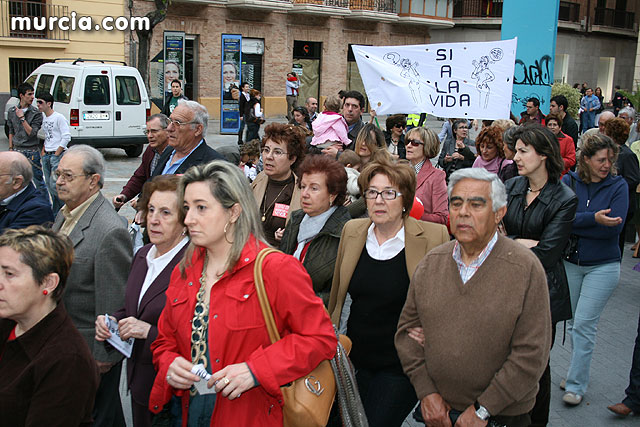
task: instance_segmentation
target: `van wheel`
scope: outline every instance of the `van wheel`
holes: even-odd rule
[[[124,149],[128,157],[133,158],[137,157],[142,153],[143,149],[143,145],[137,145],[133,146],[129,146],[125,148]]]

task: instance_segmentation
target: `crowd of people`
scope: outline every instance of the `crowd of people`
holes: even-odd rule
[[[55,114],[51,96],[39,95],[35,112],[33,87],[19,87],[21,107],[10,113],[10,150],[0,154],[0,379],[0,414],[10,425],[125,426],[118,387],[124,358],[135,426],[168,425],[283,426],[285,401],[281,389],[336,355],[338,330],[352,340],[351,359],[362,408],[370,426],[400,426],[409,414],[429,426],[547,426],[551,395],[549,359],[559,322],[565,322],[572,347],[571,365],[562,383],[566,405],[579,406],[587,392],[598,319],[619,281],[625,228],[640,224],[636,193],[640,179],[638,144],[628,146],[636,112],[629,107],[595,116],[599,94],[585,93],[581,138],[564,95],[552,97],[550,115],[543,115],[538,100],[531,97],[518,125],[512,120],[484,121],[475,141],[468,136],[474,123],[466,119],[446,119],[439,134],[399,114],[386,117],[386,129],[362,120],[366,98],[356,90],[325,98],[320,112],[315,97],[297,106],[298,77],[287,76],[289,123],[265,123],[260,93],[242,82],[238,96],[242,120],[239,162],[230,161],[206,143],[209,114],[203,105],[183,98],[179,80],[172,81],[172,95],[164,112],[148,117],[145,130],[149,143],[139,166],[118,195],[107,201],[102,192],[107,172],[101,152],[86,145],[69,146],[68,130]],[[627,399],[609,408],[618,414],[640,413],[640,349],[637,341]],[[256,286],[256,271],[260,271],[281,340],[271,342]],[[129,232],[127,221],[116,212],[127,202],[137,211],[135,223],[144,230],[140,246]],[[33,167],[39,155],[50,156],[42,185]],[[35,134],[45,121],[50,129],[42,150]],[[256,266],[260,251],[270,247],[281,249]],[[328,425],[342,425],[335,410]]]

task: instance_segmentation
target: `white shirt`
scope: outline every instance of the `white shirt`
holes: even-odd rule
[[[44,149],[49,152],[56,151],[61,145],[65,150],[71,138],[69,125],[65,117],[61,114],[55,111],[49,116],[43,113],[43,119],[42,128],[45,134]]]
[[[143,283],[138,300],[138,308],[144,295],[154,281],[175,256],[189,241],[189,237],[184,237],[175,247],[163,255],[156,258],[157,250],[155,245],[152,246],[147,255],[146,258],[148,270]]]
[[[366,249],[369,255],[374,259],[380,261],[388,260],[393,258],[405,248],[405,231],[403,226],[394,237],[386,241],[380,246],[374,232],[375,224],[372,223],[368,229],[366,244]]]

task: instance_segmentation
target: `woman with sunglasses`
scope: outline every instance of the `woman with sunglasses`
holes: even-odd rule
[[[422,203],[424,207],[424,212],[420,220],[443,224],[447,224],[448,216],[448,202],[445,172],[433,166],[430,159],[437,156],[440,148],[440,142],[437,135],[432,130],[422,127],[416,127],[407,132],[406,158],[417,173],[416,196]]]
[[[446,226],[419,221],[409,216],[413,202],[416,184],[416,173],[408,164],[396,164],[384,159],[379,162],[372,162],[361,173],[358,183],[367,205],[369,218],[351,220],[344,226],[340,240],[329,301],[329,310],[333,323],[347,329],[353,345],[350,357],[356,369],[356,378],[370,427],[382,426],[387,427],[400,426],[417,402],[416,392],[402,369],[394,344],[398,320],[406,299],[410,280],[418,263],[429,250],[449,240]]]
[[[405,142],[403,133],[406,127],[406,117],[402,114],[387,116],[386,123],[386,130],[384,133],[387,149],[394,160],[406,158]]]
[[[467,119],[456,119],[452,125],[453,137],[445,140],[444,145],[439,157],[438,162],[439,166],[445,170],[447,178],[456,170],[472,166],[476,158],[474,142],[468,138],[468,131],[469,127]]]

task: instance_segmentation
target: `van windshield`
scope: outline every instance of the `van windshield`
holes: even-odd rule
[[[84,92],[84,105],[110,105],[110,99],[109,80],[107,75],[90,75],[86,77]]]

